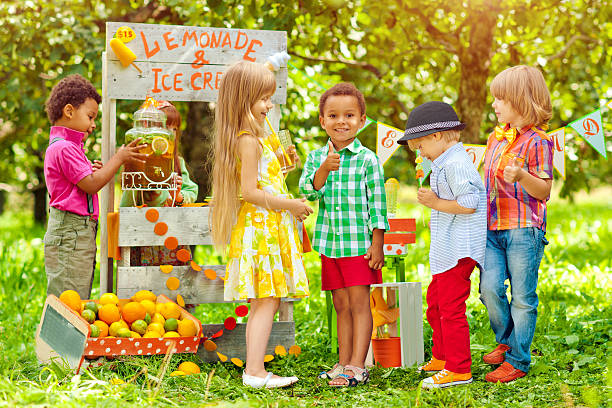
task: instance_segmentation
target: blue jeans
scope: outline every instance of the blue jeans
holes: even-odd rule
[[[547,242],[544,231],[534,227],[506,230],[488,231],[484,268],[481,272],[480,283],[480,297],[489,314],[490,325],[495,334],[497,343],[507,345],[511,348],[506,352],[505,360],[515,368],[528,372],[531,360],[530,349],[536,326],[538,299],[536,291],[538,279],[538,270],[545,246]],[[511,293],[511,302],[508,301],[506,279],[510,281]]]

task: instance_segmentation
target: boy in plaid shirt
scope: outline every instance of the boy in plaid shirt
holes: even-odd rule
[[[322,265],[322,290],[331,290],[335,309],[337,313],[339,356],[339,361],[330,371],[321,373],[320,378],[332,380],[328,384],[337,387],[357,385],[368,381],[369,374],[364,365],[372,331],[372,318],[369,301],[370,285],[382,282],[381,269],[384,263],[383,246],[384,231],[389,228],[387,219],[383,169],[375,153],[360,144],[356,134],[366,121],[365,102],[362,93],[349,83],[340,83],[329,89],[321,96],[319,109],[321,125],[330,138],[327,145],[309,154],[300,179],[300,190],[310,200],[319,200],[319,209],[313,243],[313,248],[320,253]]]

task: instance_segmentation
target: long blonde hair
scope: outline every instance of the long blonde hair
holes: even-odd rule
[[[235,222],[240,204],[239,200],[240,174],[237,145],[240,133],[244,131],[256,137],[263,137],[263,129],[254,118],[250,108],[260,99],[266,95],[272,95],[276,88],[276,84],[274,74],[262,64],[244,61],[232,65],[221,78],[215,115],[213,182],[213,191],[211,224],[213,241],[218,249],[224,251],[228,242],[232,227]]]

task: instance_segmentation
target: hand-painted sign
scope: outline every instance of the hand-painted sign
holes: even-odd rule
[[[565,178],[565,128],[561,128],[554,131],[547,133],[553,142],[553,167],[557,169],[557,170],[564,180]]]
[[[106,28],[107,35],[106,40],[108,65],[107,80],[109,84],[109,97],[113,99],[144,99],[148,95],[160,99],[186,101],[216,101],[220,80],[228,66],[238,61],[244,60],[263,63],[273,54],[287,50],[286,32],[186,26],[139,24],[119,22],[108,22]],[[119,58],[109,47],[110,40],[117,34],[125,35],[126,27],[135,32],[135,39],[129,43],[129,48],[137,56],[133,63],[142,70],[141,74],[132,67],[123,67],[120,63]],[[284,103],[286,99],[287,68],[285,66],[275,73],[278,87],[272,98],[273,103]]]

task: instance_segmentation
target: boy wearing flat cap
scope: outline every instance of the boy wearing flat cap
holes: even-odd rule
[[[479,174],[459,139],[461,130],[465,128],[450,105],[433,101],[420,105],[411,112],[407,122],[405,135],[397,142],[419,152],[422,156],[432,161],[432,171],[430,177],[430,189],[419,188],[417,198],[420,203],[431,209],[430,231],[431,237],[429,258],[432,280],[427,291],[427,319],[433,330],[432,359],[418,369],[421,371],[439,373],[423,380],[423,388],[443,388],[472,382],[469,328],[466,316],[466,301],[470,293],[470,276],[475,266],[483,267],[486,243],[487,221],[485,188]]]

